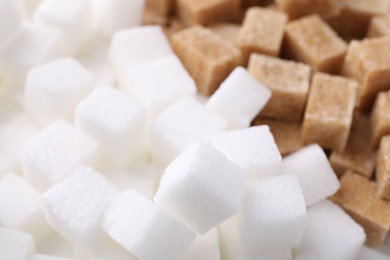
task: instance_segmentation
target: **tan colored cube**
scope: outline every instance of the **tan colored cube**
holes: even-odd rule
[[[241,60],[241,54],[238,48],[229,42],[224,40],[210,30],[202,27],[192,27],[175,33],[171,38],[172,47],[181,60],[184,65],[196,82],[200,93],[206,95],[211,95],[236,66],[240,64]]]
[[[259,53],[271,56],[278,56],[280,51],[287,19],[286,15],[280,12],[268,9],[257,7],[251,7],[247,12],[238,37],[238,43],[242,51],[244,59],[244,63],[248,62],[251,53]]]
[[[212,31],[223,39],[230,42],[238,47],[238,37],[241,26],[237,24],[233,23],[216,23],[218,24],[213,24],[208,27]]]
[[[282,156],[285,156],[298,150],[302,148],[303,146],[300,139],[301,131],[301,124],[294,122],[286,122],[269,119],[262,119],[258,118],[253,121],[253,125],[268,125],[275,139],[277,145]]]
[[[240,13],[240,0],[176,0],[176,11],[179,16],[184,23],[188,25],[208,25],[213,23],[222,22],[228,22],[235,21],[239,19]]]
[[[377,194],[378,197],[384,199],[390,200],[390,136],[386,136],[381,139],[381,141],[378,156],[376,174],[376,178],[378,183]]]
[[[281,9],[289,15],[290,19],[294,19],[313,14],[318,14],[324,17],[331,17],[340,14],[342,8],[345,0],[276,0]]]
[[[390,37],[383,37],[379,38],[368,39],[361,41],[352,41],[349,47],[342,70],[342,74],[348,77],[354,78],[356,80],[360,83],[358,98],[358,107],[362,110],[368,110],[371,108],[377,94],[382,91],[390,89]]]
[[[334,149],[340,151],[344,149],[348,139],[352,121],[357,89],[357,83],[352,80],[337,76],[333,76],[322,73],[316,73],[313,77],[304,118],[302,133],[302,140],[304,144],[317,143],[324,148]]]
[[[309,64],[317,71],[332,73],[336,73],[340,70],[347,48],[346,43],[317,15],[312,15],[289,23],[286,27],[285,44],[285,55],[295,60]]]
[[[372,148],[377,149],[383,136],[390,135],[390,92],[388,91],[379,93],[376,99],[373,110],[371,114],[371,128],[372,136],[371,138]]]
[[[349,170],[351,170],[367,178],[371,178],[376,165],[376,152],[371,149],[370,138],[369,117],[359,112],[355,111],[351,129],[346,148],[342,151],[333,151],[331,154],[329,159],[332,167],[337,174],[341,176]]]
[[[375,37],[390,36],[390,11],[388,14],[376,16],[372,18],[369,27],[367,35],[372,38]]]
[[[388,201],[382,200],[375,198],[375,191],[376,187],[375,183],[370,181],[362,176],[349,171],[341,178],[341,188],[332,198],[333,201],[341,206],[350,214],[353,219],[363,227],[367,236],[366,245],[373,247],[378,247],[382,245],[390,229],[390,202]]]
[[[173,12],[174,4],[174,0],[146,0],[146,4],[145,9],[148,10],[149,10],[157,15],[164,16],[168,16]]]
[[[301,121],[309,92],[311,70],[310,66],[303,64],[279,59],[258,54],[252,54],[250,60],[248,68],[249,72],[259,81],[270,89],[273,92],[271,98],[261,112],[259,116],[264,117],[282,119],[288,121]]]

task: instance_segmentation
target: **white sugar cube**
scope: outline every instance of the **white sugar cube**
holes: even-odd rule
[[[103,229],[117,242],[138,258],[145,260],[181,259],[190,246],[196,236],[190,229],[167,213],[161,209],[151,201],[134,190],[127,190],[118,196],[107,211],[104,218],[103,225]]]
[[[321,147],[315,144],[316,145],[310,145],[284,158],[282,162],[282,174],[293,175],[297,176],[301,186],[307,206],[312,205],[334,194],[339,189],[340,185],[336,175],[331,167],[329,162],[324,152]]]
[[[33,15],[34,22],[41,25],[57,29],[63,32],[65,37],[66,50],[67,54],[72,55],[76,54],[85,47],[88,40],[92,33],[92,8],[90,4],[93,0],[76,0],[71,1],[67,0],[42,0]]]
[[[242,198],[246,179],[240,167],[234,163],[228,160],[225,156],[215,149],[207,145],[201,144],[193,145],[180,155],[167,167],[161,180],[159,188],[154,198],[155,202],[164,208],[173,215],[199,233],[204,234],[212,228],[218,225],[236,213]]]
[[[86,96],[92,91],[94,82],[93,75],[78,62],[72,58],[62,58],[32,69],[29,73],[26,81],[25,104],[26,111],[41,125],[45,125],[50,123],[57,119],[62,118],[72,120],[75,109],[80,100]]]
[[[241,205],[239,217],[240,231],[246,252],[269,251],[275,251],[289,249],[299,246],[301,241],[305,226],[306,216],[306,207],[303,195],[298,180],[295,176],[273,176],[251,182],[247,189]]]
[[[256,178],[270,176],[280,174],[282,158],[271,132],[270,131],[268,126],[257,126],[249,128],[224,132],[213,137],[211,141],[212,146],[223,153],[228,159],[240,165],[246,174],[251,177]]]
[[[45,190],[64,178],[70,171],[81,164],[95,166],[99,166],[99,147],[96,142],[75,128],[70,124],[62,120],[58,120],[49,126],[41,132],[28,143],[24,147],[21,154],[21,158],[24,175],[42,190]]]
[[[156,163],[164,166],[168,164],[178,155],[188,148],[192,144],[199,141],[204,141],[209,139],[216,134],[226,130],[227,124],[225,120],[207,110],[203,105],[191,98],[182,98],[171,105],[155,119],[151,127],[151,131],[150,135],[152,160]]]
[[[127,250],[109,237],[110,236],[106,236],[107,240],[106,238],[100,245],[99,248],[90,253],[87,254],[84,258],[91,260],[139,260]]]
[[[94,16],[95,29],[100,33],[108,37],[110,37],[119,30],[139,26],[142,24],[143,10],[144,10],[145,0],[98,0],[100,1],[93,0]]]
[[[18,88],[23,88],[26,76],[29,70],[34,67],[54,59],[62,55],[64,51],[63,41],[63,36],[61,32],[53,29],[41,27],[37,25],[29,24],[23,24],[21,31],[9,42],[0,51],[0,70],[6,84]],[[56,83],[60,82],[57,79]]]
[[[126,76],[129,71],[142,64],[150,62],[156,59],[164,57],[173,54],[173,51],[167,38],[160,26],[144,26],[120,31],[113,36],[109,52],[109,60],[115,76],[120,86],[124,87],[126,83]]]
[[[251,122],[266,104],[270,98],[272,93],[269,89],[256,80],[247,70],[241,67],[237,67],[225,80],[213,95],[212,95],[207,104],[207,108],[217,114],[224,118],[228,121],[230,129],[244,128],[249,126]]]
[[[15,35],[19,30],[21,25],[22,20],[16,6],[12,1],[8,0],[0,0],[0,15],[1,19],[0,26],[0,48],[11,39],[11,37]]]
[[[195,96],[196,90],[196,86],[194,81],[184,67],[176,55],[169,55],[169,56],[141,65],[128,74],[125,89],[129,93],[147,105],[151,116],[153,118],[160,113],[176,100],[185,96]]]
[[[108,165],[112,165],[116,167],[124,167],[131,162],[142,159],[145,160],[146,156],[146,137],[147,113],[144,105],[130,97],[125,93],[110,87],[100,87],[93,92],[86,98],[80,102],[76,110],[75,117],[75,123],[77,127],[96,139],[103,148],[103,158]]]
[[[198,259],[207,260],[221,260],[219,244],[218,231],[216,227],[205,234],[203,235],[198,235],[188,251],[185,256],[183,260],[200,260]]]
[[[62,181],[55,185],[43,194],[41,198],[47,220],[54,229],[65,238],[73,243],[78,248],[89,250],[95,246],[104,235],[100,227],[102,215],[108,207],[116,195],[116,190],[113,185],[106,180],[102,175],[91,168],[80,166],[73,171]]]
[[[311,260],[315,259],[322,260],[328,259],[337,260],[355,260],[357,255],[363,244],[366,237],[363,229],[348,215],[338,206],[329,201],[324,201],[309,208],[307,222],[304,235],[300,247],[295,250],[296,260]]]
[[[5,227],[17,229],[29,233],[33,235],[36,242],[38,243],[46,238],[52,231],[45,219],[42,206],[40,200],[40,192],[33,186],[20,176],[13,174],[7,174],[0,178],[0,225]]]
[[[0,227],[0,259],[9,260],[24,260],[28,259],[34,255],[36,251],[34,242],[33,238],[30,234],[15,230],[11,229],[8,229]]]

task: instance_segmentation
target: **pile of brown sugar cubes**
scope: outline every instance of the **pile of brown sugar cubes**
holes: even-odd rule
[[[165,27],[174,50],[196,82],[199,93],[208,96],[213,94],[221,83],[236,66],[245,66],[253,76],[272,91],[272,97],[254,121],[253,125],[265,124],[269,125],[282,155],[287,155],[309,144],[317,143],[325,150],[332,167],[340,179],[341,189],[330,199],[338,204],[358,223],[364,228],[367,236],[366,245],[373,247],[381,247],[390,229],[390,0],[384,0],[211,0],[148,0],[144,17],[144,24],[158,24]]]

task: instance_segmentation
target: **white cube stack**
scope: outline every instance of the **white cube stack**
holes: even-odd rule
[[[211,97],[207,104],[207,108],[211,111],[219,115],[228,121],[230,129],[235,129],[248,127],[251,122],[266,104],[273,93],[268,88],[264,86],[258,81],[245,69],[241,67],[237,67],[225,80],[217,90]]]
[[[33,238],[30,234],[15,230],[11,229],[8,229],[0,227],[0,259],[24,260],[28,259],[35,254],[36,250]]]
[[[99,240],[104,238],[100,225],[102,215],[113,200],[117,192],[113,185],[106,180],[102,175],[91,168],[81,166],[72,171],[65,179],[51,188],[42,195],[42,201],[45,214],[51,226],[66,239],[70,241],[79,249],[90,250],[97,246]]]
[[[146,140],[147,114],[145,106],[139,102],[131,98],[125,93],[110,87],[100,87],[79,103],[75,115],[75,123],[77,127],[97,140],[104,149],[103,158],[107,166],[118,167],[122,168],[135,161],[145,161],[147,156]]]
[[[71,170],[80,165],[98,166],[100,162],[100,150],[98,144],[93,140],[81,132],[64,120],[58,120],[49,126],[41,132],[28,143],[24,147],[21,154],[21,158],[24,174],[28,179],[42,190],[46,190],[54,184],[62,180]]]
[[[0,26],[0,48],[6,44],[19,30],[21,26],[22,20],[15,4],[15,3],[9,0],[0,0],[0,15],[1,19]]]
[[[103,225],[104,230],[116,241],[134,255],[140,259],[148,260],[181,259],[189,248],[196,235],[186,226],[161,209],[151,201],[134,190],[127,190],[118,196],[105,215]]]
[[[244,187],[246,179],[240,167],[234,163],[228,160],[225,156],[215,149],[207,145],[201,144],[193,145],[175,159],[166,169],[154,199],[157,204],[161,206],[201,235],[220,224],[235,214],[238,209],[244,191]]]
[[[245,174],[252,178],[260,178],[280,174],[282,158],[271,132],[270,131],[268,126],[256,126],[249,128],[224,132],[213,137],[211,141],[212,146],[221,152],[230,160],[238,164],[244,170]]]
[[[80,100],[89,94],[93,90],[94,79],[92,73],[82,66],[79,62],[72,58],[62,58],[30,70],[26,81],[25,102],[25,107],[28,113],[41,125],[46,125],[60,118],[72,120],[75,109]]]
[[[339,188],[340,184],[324,152],[320,146],[316,145],[310,145],[284,158],[282,165],[282,174],[297,176],[301,186],[307,206],[310,206],[334,194]]]

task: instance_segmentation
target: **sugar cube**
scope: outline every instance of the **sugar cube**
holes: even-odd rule
[[[36,250],[33,238],[30,234],[15,230],[6,228],[0,227],[0,259],[21,260],[29,259],[31,257],[35,254]]]
[[[390,91],[385,91],[379,93],[376,98],[370,117],[370,121],[371,127],[370,126],[371,136],[371,145],[374,150],[378,148],[383,137],[390,134],[390,120],[389,116],[390,98]]]
[[[53,232],[48,238],[37,245],[37,251],[42,254],[49,255],[54,255],[67,258],[75,258],[76,253],[73,244],[69,241],[66,240],[56,232]]]
[[[378,185],[377,190],[377,196],[383,199],[390,199],[390,161],[388,156],[390,148],[390,136],[386,136],[381,139],[380,147],[378,153],[377,165],[376,172],[376,178]]]
[[[198,235],[183,259],[186,260],[200,260],[198,259],[207,260],[217,260],[221,259],[220,254],[219,240],[218,235],[218,231],[216,227],[203,235]]]
[[[14,2],[9,0],[1,0],[0,3],[0,16],[2,20],[0,24],[0,47],[1,47],[9,41],[19,30],[21,26],[21,18],[16,6]]]

